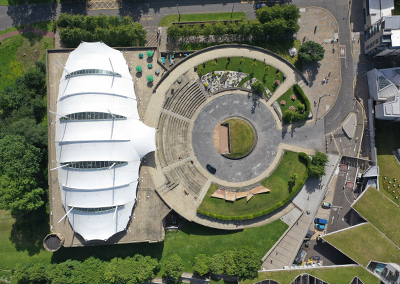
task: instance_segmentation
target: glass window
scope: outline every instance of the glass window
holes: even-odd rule
[[[76,71],[70,73],[65,76],[65,79],[75,76],[85,75],[89,74],[90,75],[99,75],[114,76],[121,77],[121,74],[111,71],[104,70],[98,69],[85,69]]]
[[[61,163],[62,166],[65,166],[69,168],[76,169],[101,169],[110,168],[111,166],[116,167],[124,165],[128,163],[129,162],[123,161],[80,161],[78,162],[69,162]]]
[[[114,119],[121,120],[128,119],[124,116],[109,113],[93,112],[82,112],[80,113],[69,114],[60,118],[60,120],[109,120]]]

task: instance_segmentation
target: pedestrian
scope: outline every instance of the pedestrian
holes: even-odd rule
[[[331,73],[331,72],[329,72],[328,75],[329,78]]]
[[[322,80],[322,84],[325,84],[326,83],[326,79],[325,78]]]
[[[314,34],[315,34],[318,26],[315,26],[314,30]]]

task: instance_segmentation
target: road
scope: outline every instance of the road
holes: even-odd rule
[[[328,153],[345,155],[357,157],[362,139],[363,125],[364,121],[362,107],[357,102],[353,94],[353,82],[356,75],[372,68],[372,64],[359,63],[354,60],[351,51],[351,39],[350,24],[356,29],[362,29],[362,17],[349,18],[350,5],[354,6],[353,10],[358,11],[362,5],[362,0],[351,1],[343,0],[330,1],[316,0],[293,0],[293,3],[300,7],[317,6],[326,9],[336,18],[339,28],[339,44],[345,46],[346,50],[345,58],[341,59],[341,87],[335,103],[330,111],[322,118],[324,121]],[[245,11],[249,19],[255,18],[255,4],[229,0],[221,2],[215,0],[201,1],[200,6],[198,1],[166,1],[152,1],[148,3],[143,1],[135,2],[128,2],[122,1],[122,9],[94,10],[87,11],[85,2],[79,2],[60,4],[49,4],[6,6],[0,6],[0,30],[13,26],[51,19],[55,19],[61,12],[70,12],[78,14],[96,15],[100,14],[111,15],[131,16],[134,20],[142,24],[148,32],[155,32],[159,21],[166,15],[182,13],[221,12]],[[355,137],[351,140],[344,136],[340,126],[351,112],[356,113],[358,122]]]

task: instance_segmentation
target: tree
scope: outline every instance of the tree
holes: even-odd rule
[[[294,173],[290,175],[289,180],[293,182],[294,184],[295,182],[298,178],[298,174],[296,173]]]
[[[194,262],[193,269],[194,273],[196,273],[201,276],[205,275],[205,274],[209,273],[210,269],[210,258],[204,254],[199,254],[195,257]]]
[[[11,86],[6,86],[0,93],[0,113],[1,117],[5,118],[11,114],[13,110],[15,110],[19,108],[23,101],[23,97],[15,88]]]
[[[319,151],[316,151],[312,158],[312,164],[316,166],[320,166],[324,167],[328,161],[328,156],[326,154]]]
[[[213,25],[210,23],[206,23],[203,28],[202,30],[202,34],[203,32],[204,37],[209,38],[210,34],[211,36],[213,32]]]
[[[74,260],[67,260],[67,261],[57,264],[55,264],[47,266],[46,277],[48,282],[52,284],[71,284],[75,283],[75,279],[74,274],[75,270],[81,265],[81,262]]]
[[[264,85],[261,81],[257,80],[257,81],[252,84],[251,83],[251,88],[252,88],[254,92],[258,93],[262,93],[264,90]]]
[[[296,111],[301,112],[299,113],[303,113],[305,110],[305,105],[303,103],[299,102],[296,107]]]
[[[236,275],[242,279],[251,279],[257,277],[259,268],[260,268],[262,262],[260,253],[246,246],[234,251],[236,267],[235,277]]]
[[[23,284],[27,283],[32,284],[38,284],[47,283],[46,274],[47,265],[42,263],[37,263],[39,264],[21,264],[16,267],[16,270],[13,276],[13,280],[16,282],[14,283]]]
[[[224,272],[224,268],[225,264],[224,260],[224,256],[220,254],[214,254],[210,259],[210,269],[213,273],[218,274],[223,274]]]
[[[291,122],[293,118],[294,112],[290,110],[286,110],[283,114],[283,118],[282,118],[284,122],[285,123],[289,123]]]
[[[226,251],[222,254],[224,258],[224,273],[227,275],[231,276],[235,276],[237,271],[237,264],[235,261],[235,252],[233,251]]]
[[[324,57],[324,53],[325,51],[323,47],[319,44],[313,41],[309,41],[305,43],[300,47],[298,55],[300,59],[307,62],[318,61],[322,60]]]
[[[101,260],[97,259],[93,257],[91,257],[82,262],[81,264],[75,271],[74,276],[75,274],[75,279],[74,283],[77,284],[84,284],[88,283],[95,284],[100,284],[104,283],[104,277],[105,263]]]
[[[161,265],[161,273],[163,277],[165,277],[169,276],[175,279],[179,279],[182,275],[183,271],[183,263],[181,257],[177,254],[175,253],[163,261]]]
[[[316,178],[319,178],[325,175],[325,171],[323,167],[313,165],[309,165],[309,167],[307,168],[309,176]]]

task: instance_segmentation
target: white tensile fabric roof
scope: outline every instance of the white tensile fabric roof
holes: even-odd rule
[[[132,79],[126,62],[121,52],[111,48],[100,42],[95,43],[82,43],[69,55],[59,86],[59,94],[57,104],[56,139],[56,149],[59,184],[63,203],[70,223],[74,231],[78,233],[86,240],[106,240],[115,234],[127,228],[136,199],[136,193],[139,176],[140,159],[148,153],[156,150],[155,139],[155,129],[147,126],[139,120],[136,97]],[[90,69],[105,70],[97,74],[89,72],[66,78],[66,75],[76,71]],[[95,164],[102,165],[89,169],[76,166],[77,162],[85,162],[91,166]],[[85,120],[77,117],[72,120],[67,118],[72,114],[84,113]],[[95,113],[100,113],[103,119],[93,119]]]

